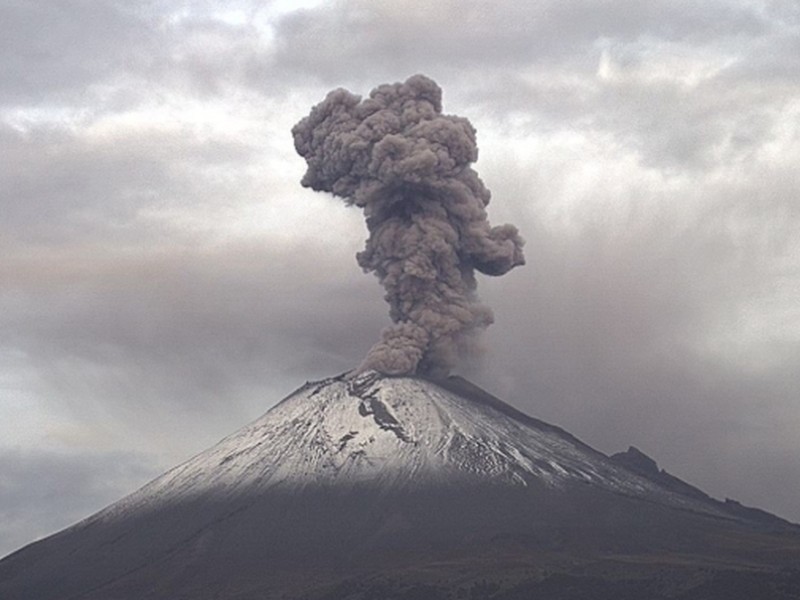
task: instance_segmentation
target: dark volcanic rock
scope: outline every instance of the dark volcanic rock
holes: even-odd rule
[[[615,454],[610,457],[613,461],[650,480],[658,483],[667,488],[682,494],[708,500],[709,496],[697,488],[672,475],[665,470],[659,469],[656,461],[631,445],[627,451]]]

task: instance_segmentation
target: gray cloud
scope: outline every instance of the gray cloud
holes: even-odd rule
[[[45,102],[75,101],[87,86],[120,75],[120,68],[126,70],[140,66],[148,57],[147,48],[154,42],[151,25],[129,10],[129,4],[112,0],[89,2],[80,0],[50,1],[33,3],[13,0],[0,5],[0,55],[3,59],[0,68],[0,101],[13,104],[39,104]]]
[[[479,1],[460,2],[453,0],[438,3],[435,8],[424,2],[408,2],[400,6],[373,3],[361,0],[342,0],[316,9],[294,13],[283,20],[278,29],[278,63],[284,67],[312,72],[324,81],[351,81],[356,77],[381,79],[385,72],[415,72],[421,59],[439,80],[438,69],[459,69],[523,68],[531,65],[557,63],[594,67],[583,54],[598,40],[607,38],[629,41],[649,37],[666,40],[688,40],[691,45],[722,36],[757,35],[768,26],[757,10],[749,4],[672,2],[641,3],[633,0],[605,3],[587,1],[564,3],[553,1],[539,2],[534,5],[520,2],[502,2],[489,5]]]
[[[179,93],[201,98],[224,96],[244,84],[267,96],[286,94],[285,83],[275,86],[275,65],[267,33],[256,26],[259,13],[270,9],[268,3],[248,1],[230,2],[223,7],[216,2],[197,1],[176,3],[153,0],[131,3],[114,0],[65,0],[32,3],[21,1],[5,2],[0,10],[0,106],[28,114],[33,110],[70,111],[80,116],[109,114],[152,102],[155,97]],[[219,18],[220,13],[238,11],[248,17],[241,22],[227,22]]]
[[[800,367],[800,333],[792,323],[798,314],[792,300],[800,278],[796,237],[800,219],[791,195],[776,194],[765,200],[752,186],[706,185],[691,217],[665,202],[639,211],[634,198],[612,215],[602,215],[602,206],[577,225],[520,223],[530,242],[530,277],[483,287],[488,300],[496,307],[498,322],[489,333],[490,363],[477,378],[532,413],[561,424],[607,452],[619,451],[631,443],[649,452],[673,472],[719,496],[729,496],[798,519],[793,481],[799,481],[793,419],[796,375]]]
[[[349,267],[352,257],[338,255],[330,249],[306,244],[301,255],[296,248],[272,249],[261,246],[244,246],[185,253],[166,251],[134,256],[110,255],[94,252],[57,256],[55,252],[26,260],[8,261],[2,272],[6,290],[0,294],[2,346],[23,354],[36,372],[41,395],[59,398],[72,412],[90,417],[102,406],[108,417],[136,428],[164,433],[172,426],[152,416],[156,414],[173,415],[185,409],[202,421],[204,414],[243,420],[265,410],[271,400],[260,397],[258,391],[289,392],[297,376],[310,378],[349,369],[364,352],[384,317],[381,302],[368,281]]]
[[[39,537],[70,525],[127,493],[131,492],[157,475],[161,466],[150,458],[133,453],[69,454],[41,451],[0,450],[0,558]]]
[[[345,83],[359,87],[420,70],[420,64],[445,87],[449,104],[460,114],[494,114],[500,124],[511,118],[515,129],[522,124],[533,132],[557,130],[600,132],[639,153],[644,161],[659,169],[707,169],[722,161],[746,160],[753,145],[768,142],[780,125],[779,117],[793,101],[800,70],[796,68],[798,22],[774,7],[766,12],[753,3],[628,2],[516,3],[444,2],[435,9],[405,5],[398,7],[350,0],[288,15],[278,26],[276,65],[316,77],[326,85]]]
[[[10,240],[15,238],[21,243],[49,243],[79,238],[84,243],[89,239],[113,237],[117,242],[145,233],[145,228],[136,225],[142,211],[167,206],[184,206],[191,202],[198,206],[232,196],[229,184],[220,185],[213,176],[222,169],[232,171],[249,159],[253,150],[244,143],[224,140],[201,140],[192,130],[175,128],[171,131],[132,127],[130,131],[114,135],[93,134],[49,126],[36,127],[24,132],[0,126],[0,150],[4,157],[0,170],[4,184],[0,194],[0,209],[3,213],[0,229]]]
[[[161,451],[177,462],[255,417],[302,381],[351,369],[368,348],[385,318],[380,295],[370,280],[351,267],[354,249],[341,250],[307,241],[303,246],[248,243],[189,248],[161,246],[148,250],[115,249],[105,244],[37,248],[0,261],[0,355],[11,357],[3,368],[16,372],[21,359],[26,367],[19,383],[58,419],[78,422],[114,436],[118,445],[127,440],[154,453]],[[192,431],[192,436],[173,436],[177,424]]]

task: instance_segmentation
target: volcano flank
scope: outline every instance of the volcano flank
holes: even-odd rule
[[[609,458],[561,429],[531,418],[460,378],[387,377],[370,370],[355,377],[340,376],[306,384],[255,421],[118,502],[70,528],[24,548],[0,561],[0,597],[4,600],[258,599],[455,598],[633,599],[800,598],[800,528],[770,514],[729,501],[721,502],[658,468],[654,461],[634,448]]]

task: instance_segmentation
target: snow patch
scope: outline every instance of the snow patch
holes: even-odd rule
[[[367,483],[391,491],[409,490],[431,483],[481,481],[499,485],[528,486],[535,484],[556,490],[572,484],[590,484],[617,493],[694,508],[700,506],[695,500],[672,492],[618,464],[556,428],[530,419],[517,418],[514,411],[503,411],[487,403],[467,399],[426,380],[406,377],[392,378],[368,372],[349,379],[342,376],[307,383],[260,418],[92,518],[100,519],[205,495],[225,497],[277,489],[292,491],[311,486],[349,486]]]

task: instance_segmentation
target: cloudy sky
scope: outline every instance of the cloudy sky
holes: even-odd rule
[[[248,422],[307,380],[335,374],[356,366],[388,320],[380,286],[354,262],[366,234],[360,211],[298,185],[306,166],[294,150],[289,129],[335,86],[366,95],[374,86],[424,72],[443,86],[445,112],[468,117],[478,131],[480,155],[476,168],[493,193],[492,224],[515,223],[527,239],[527,265],[501,278],[480,280],[480,296],[495,309],[496,323],[485,335],[486,355],[461,372],[518,408],[563,427],[608,454],[636,445],[670,471],[719,498],[730,497],[800,522],[800,174],[800,4],[792,0],[670,0],[404,1],[0,0],[0,556],[88,515]]]

